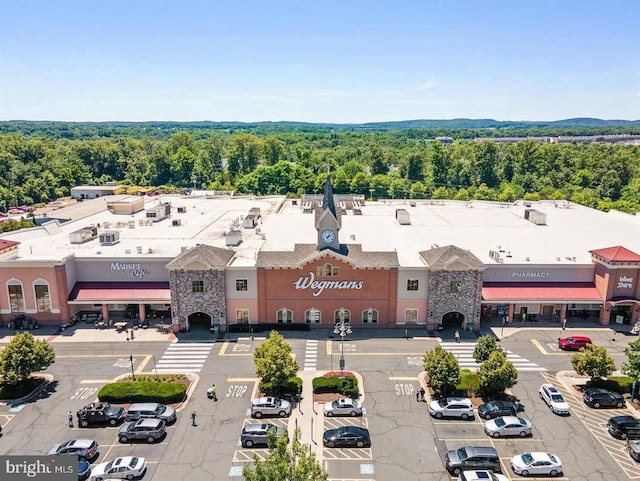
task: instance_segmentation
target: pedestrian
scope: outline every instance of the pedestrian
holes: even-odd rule
[[[419,402],[421,401],[420,396],[420,390],[416,390],[416,401]]]
[[[196,411],[192,412],[191,416],[192,422],[192,426],[197,426],[196,423],[196,412],[194,412]]]
[[[214,400],[215,401],[217,402],[217,396],[216,391],[217,393],[217,388],[215,384],[216,383],[213,383],[211,389],[211,393]]]
[[[420,396],[420,399],[423,403],[425,400],[425,390],[422,386],[419,392]]]
[[[130,339],[133,340],[134,340],[134,331],[133,327],[130,331]]]
[[[527,315],[526,312],[523,311],[521,316],[522,318],[522,322],[525,322],[526,320]]]
[[[459,331],[456,330],[454,336],[455,339],[458,344],[460,341],[460,336]]]
[[[73,427],[73,415],[72,411],[69,411],[67,416],[68,418],[68,423],[69,427]]]
[[[562,330],[565,330],[566,326],[567,319],[565,318],[564,317],[562,324]]]

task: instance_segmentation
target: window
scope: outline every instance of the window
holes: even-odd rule
[[[34,285],[37,312],[51,312],[51,302],[48,284],[44,281],[40,280],[37,284]]]
[[[25,312],[25,306],[22,285],[19,281],[9,281],[8,288],[10,308],[11,308],[11,312]]]
[[[405,312],[405,324],[416,324],[418,319],[418,310],[416,309],[406,309]]]
[[[370,308],[369,309],[362,311],[362,322],[366,324],[367,323],[371,324],[372,323],[374,324],[378,322],[378,311],[374,309]]]
[[[450,293],[459,293],[461,290],[462,286],[462,282],[460,281],[451,281],[450,284]]]
[[[201,280],[195,280],[197,281],[192,281],[192,293],[203,293],[204,291],[204,282]]]
[[[408,279],[407,282],[407,291],[418,291],[419,289],[419,280],[417,279]]]
[[[293,321],[293,312],[290,310],[285,308],[278,311],[277,312],[277,323],[292,323]]]
[[[321,311],[317,309],[313,308],[310,309],[306,311],[305,312],[305,322],[308,323],[320,323],[321,321]]]
[[[249,321],[249,310],[247,309],[237,309],[236,312],[236,320],[238,324],[247,324]]]
[[[350,311],[349,311],[345,309],[339,309],[334,312],[334,322],[339,324],[343,319],[345,323],[349,323],[350,321]]]
[[[316,268],[316,276],[321,277],[339,277],[339,268],[333,266],[329,263],[322,265]]]
[[[235,283],[236,285],[236,291],[239,291],[244,292],[248,291],[248,280],[246,279],[236,279]]]

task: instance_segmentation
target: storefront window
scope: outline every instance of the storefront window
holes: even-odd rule
[[[374,309],[371,308],[366,310],[362,311],[362,322],[365,323],[377,323],[378,321],[378,311]]]
[[[415,324],[417,323],[418,315],[418,310],[416,309],[406,309],[405,312],[405,324]]]
[[[247,309],[240,309],[236,310],[236,320],[238,324],[247,324],[249,321],[249,310]]]
[[[18,283],[8,284],[9,300],[10,304],[11,312],[25,312],[25,306],[22,285]]]
[[[48,284],[37,284],[34,286],[36,302],[38,312],[50,312],[51,308],[51,302],[50,297],[49,288]]]
[[[321,321],[321,314],[320,310],[312,308],[312,309],[307,310],[305,313],[305,322],[308,323],[320,323]]]
[[[277,322],[280,323],[292,323],[293,321],[293,313],[291,310],[287,309],[282,309],[278,311],[277,312]]]

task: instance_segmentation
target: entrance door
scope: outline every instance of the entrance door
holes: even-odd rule
[[[447,328],[466,329],[465,316],[459,312],[453,311],[445,314],[442,319],[442,326],[445,330]]]
[[[214,326],[213,325],[211,316],[205,313],[201,312],[197,312],[189,315],[187,321],[187,329],[190,331],[198,330],[196,331],[205,331],[209,332]]]

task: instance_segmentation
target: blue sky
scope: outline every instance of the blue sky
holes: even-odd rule
[[[555,120],[574,117],[640,120],[640,0],[471,0],[343,1],[91,0],[1,0],[0,5],[0,120],[127,121],[163,120],[361,122],[419,119],[492,118],[499,120]]]

